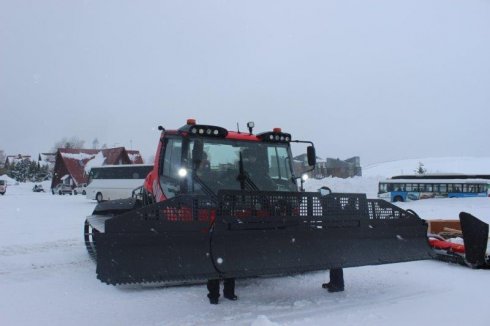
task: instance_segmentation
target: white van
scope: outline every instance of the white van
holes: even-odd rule
[[[140,186],[142,186],[146,177],[153,168],[153,165],[133,164],[129,165],[109,165],[98,167],[93,167],[90,171],[88,184],[85,189],[87,198],[101,202],[107,200],[121,199],[131,197],[132,191]]]

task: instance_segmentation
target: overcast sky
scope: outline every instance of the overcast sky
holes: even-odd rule
[[[257,132],[281,127],[295,138],[316,142],[318,156],[346,158],[359,154],[362,164],[398,159],[445,156],[489,156],[490,90],[490,0],[356,0],[250,1],[212,0],[200,1],[0,0],[0,148],[8,154],[24,153],[33,155],[50,150],[62,137],[79,136],[89,148],[96,137],[101,144],[138,148],[146,159],[154,154],[158,138],[157,126],[162,125],[168,129],[178,128],[191,116],[199,122],[235,129],[238,121],[244,130],[246,121],[255,121]]]

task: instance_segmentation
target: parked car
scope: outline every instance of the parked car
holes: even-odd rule
[[[59,184],[53,188],[52,189],[52,195],[57,194],[61,195],[68,194],[72,195],[73,193],[73,189],[71,185],[61,183]]]
[[[7,184],[6,180],[0,180],[0,194],[3,195],[5,194],[7,188]]]
[[[79,194],[86,195],[86,186],[88,186],[84,183],[82,184],[81,184],[74,188],[74,190],[73,190],[75,195]]]
[[[36,185],[38,184],[34,185],[33,190],[32,188],[33,192],[45,192],[43,186],[40,184]]]

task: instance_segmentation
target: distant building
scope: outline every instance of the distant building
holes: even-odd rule
[[[60,183],[76,186],[87,183],[88,179],[89,166],[115,165],[126,164],[143,164],[143,160],[139,151],[133,150],[127,150],[123,147],[117,148],[103,149],[74,149],[60,148],[56,153],[51,187],[53,188]]]
[[[16,154],[18,155],[7,155],[6,159],[4,163],[4,168],[8,170],[9,166],[14,165],[26,159],[30,161],[32,156],[28,155]]]
[[[357,176],[362,176],[362,169],[360,165],[360,157],[357,156],[344,160],[329,158],[325,160],[317,157],[317,162],[314,170],[309,173],[309,176],[319,179],[327,177],[332,177],[347,178]],[[307,157],[305,153],[294,158],[294,168],[297,175],[300,171],[304,171],[307,165]]]
[[[362,169],[360,165],[360,157],[357,156],[344,160],[329,158],[327,158],[325,169],[321,171],[320,175],[324,177],[331,176],[342,178],[347,178],[357,176],[362,176]]]

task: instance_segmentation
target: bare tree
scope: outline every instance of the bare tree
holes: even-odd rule
[[[4,169],[4,165],[6,160],[6,156],[4,152],[4,150],[0,150],[0,175],[4,174],[5,173]]]
[[[6,160],[6,156],[4,150],[0,150],[0,165],[3,165],[4,164]]]
[[[93,149],[97,149],[99,145],[99,141],[98,138],[95,138],[92,142],[92,147]]]
[[[55,143],[52,152],[56,152],[59,148],[72,148],[70,149],[79,148],[84,148],[84,145],[85,141],[80,139],[76,136],[72,136],[71,138],[64,137],[59,141]]]

